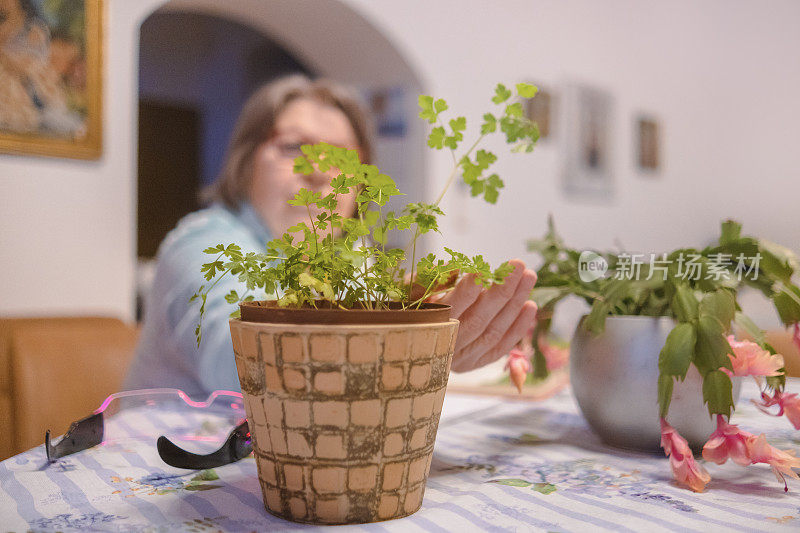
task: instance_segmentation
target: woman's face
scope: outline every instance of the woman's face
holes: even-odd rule
[[[323,142],[350,149],[358,149],[356,135],[345,114],[337,108],[309,99],[302,98],[290,102],[278,116],[273,136],[258,147],[254,154],[251,180],[249,186],[249,198],[252,205],[259,214],[275,237],[282,235],[288,228],[302,222],[310,225],[307,207],[292,206],[287,203],[301,187],[321,193],[323,197],[331,192],[330,181],[338,172],[334,169],[327,173],[315,172],[309,175],[296,174],[293,170],[294,159],[302,154],[300,145]],[[337,212],[343,216],[351,216],[355,208],[355,192],[338,197]],[[312,216],[318,214],[312,209]]]
[[[0,45],[5,44],[5,42],[12,38],[23,28],[25,20],[25,14],[18,0],[0,0]]]

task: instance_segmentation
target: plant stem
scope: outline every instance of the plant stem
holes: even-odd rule
[[[423,293],[423,295],[409,306],[410,307],[416,304],[418,309],[424,301],[428,296],[433,286],[437,279],[435,276],[434,278],[430,283]]]
[[[453,153],[454,167],[444,187],[440,193],[434,205],[438,206],[455,179],[458,169],[461,165],[456,160],[454,152]],[[487,134],[481,134],[476,140],[473,144],[462,157],[468,157],[486,135]]]
[[[306,204],[308,216],[311,223],[312,230],[314,234],[315,238],[315,254],[319,254],[318,248],[319,244],[319,240],[315,224],[314,224],[312,216],[311,217],[310,206]]]
[[[409,296],[413,288],[414,280],[415,260],[416,246],[416,242],[419,235],[419,229],[417,225],[414,237],[412,241],[412,249],[411,266],[409,284]]]
[[[363,266],[364,268],[364,277],[365,291],[367,299],[367,303],[368,309],[372,309],[372,305],[371,301],[372,297],[371,291],[369,287],[368,280],[368,274],[367,261],[368,257],[365,257]],[[365,237],[362,234],[361,239],[362,243],[362,247],[366,250],[369,248],[366,245]],[[364,223],[363,213],[359,212],[359,219],[362,224]]]

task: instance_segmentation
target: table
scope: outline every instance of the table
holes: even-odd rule
[[[592,434],[580,414],[568,389],[545,401],[534,402],[448,393],[422,509],[411,517],[382,523],[339,527],[335,531],[472,531],[476,530],[539,531],[784,531],[800,529],[800,483],[790,479],[788,495],[766,466],[705,465],[714,479],[706,492],[698,495],[673,484],[667,460],[661,455],[640,454],[607,448]],[[263,506],[253,458],[205,472],[173,469],[161,462],[153,445],[136,441],[126,446],[101,446],[65,458],[46,468],[41,446],[0,463],[0,531],[68,531],[173,532],[303,530],[314,528],[281,520],[267,513]],[[766,431],[773,446],[800,450],[800,436],[785,419],[761,416],[747,399],[757,397],[756,386],[746,383],[733,422],[755,433]],[[789,390],[800,388],[799,381],[792,381]],[[131,423],[144,424],[148,421],[131,419]]]

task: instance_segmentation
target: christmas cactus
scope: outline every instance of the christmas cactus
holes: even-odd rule
[[[800,429],[800,398],[795,394],[785,393],[784,359],[766,342],[764,332],[742,312],[737,299],[737,291],[744,286],[754,287],[771,301],[784,325],[794,327],[794,340],[800,347],[800,289],[791,279],[799,267],[797,259],[791,251],[774,243],[741,234],[741,224],[730,220],[723,222],[718,242],[703,249],[685,248],[662,254],[601,253],[568,248],[556,233],[551,218],[546,236],[529,242],[529,248],[543,258],[533,298],[539,306],[538,323],[525,343],[530,347],[531,364],[512,353],[509,360],[510,369],[518,375],[529,368],[536,379],[548,376],[547,339],[556,305],[571,294],[583,299],[592,308],[581,326],[595,334],[602,333],[607,316],[622,315],[669,317],[676,322],[659,354],[658,399],[662,433],[661,445],[668,457],[676,480],[696,491],[702,491],[711,478],[703,467],[695,461],[687,443],[667,421],[675,380],[683,381],[690,367],[694,366],[703,378],[702,393],[709,414],[717,420],[717,427],[704,446],[702,455],[706,460],[721,464],[730,459],[741,465],[765,463],[770,465],[779,479],[785,482],[784,476],[798,477],[793,468],[800,468],[800,458],[769,446],[764,435],[752,435],[729,422],[734,408],[731,377],[753,377],[761,388],[761,398],[757,405],[765,413],[786,417],[796,429]],[[587,268],[589,263],[602,266],[602,274]],[[747,340],[735,340],[733,329]]]

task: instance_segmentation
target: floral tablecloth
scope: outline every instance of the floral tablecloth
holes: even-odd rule
[[[697,495],[674,484],[664,455],[638,454],[607,448],[593,435],[579,413],[568,389],[544,402],[530,402],[448,393],[422,510],[409,517],[389,522],[341,527],[336,531],[462,531],[487,530],[561,531],[773,531],[800,530],[800,483],[790,480],[788,494],[767,467],[705,464],[713,478],[706,492]],[[189,472],[170,468],[161,461],[153,444],[135,441],[124,445],[102,446],[70,456],[46,468],[43,446],[0,463],[0,531],[243,531],[312,529],[276,518],[264,511],[253,458],[212,470]],[[800,451],[800,432],[795,432],[787,420],[761,416],[747,400],[758,395],[755,386],[745,385],[734,422],[755,433],[766,431],[773,445]],[[160,422],[134,415],[127,423],[140,426]],[[795,381],[787,389],[798,388]]]

